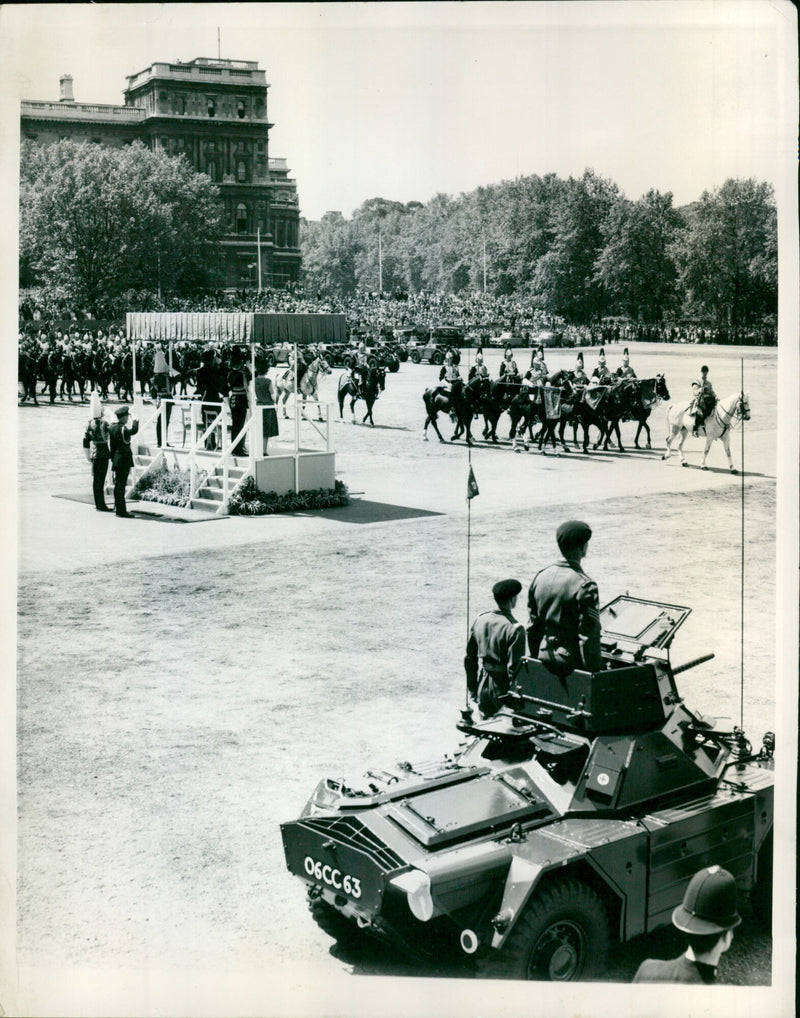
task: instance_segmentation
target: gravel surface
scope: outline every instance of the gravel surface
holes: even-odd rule
[[[302,1014],[399,1013],[422,993],[413,1013],[448,1013],[481,991],[458,970],[412,968],[383,950],[347,957],[310,921],[301,885],[285,870],[278,824],[295,817],[318,780],[401,759],[430,759],[457,745],[454,723],[463,698],[462,655],[468,620],[466,570],[466,446],[422,440],[422,389],[435,383],[438,368],[403,364],[375,406],[376,428],[336,424],[337,472],[359,499],[428,511],[428,515],[350,524],[334,511],[320,514],[179,524],[97,515],[89,504],[52,496],[91,492],[80,446],[86,407],[20,407],[17,747],[18,837],[16,963],[24,1013],[84,1014],[207,1013]],[[556,554],[553,534],[564,517],[584,516],[596,531],[586,564],[605,601],[623,592],[693,607],[672,649],[675,664],[713,650],[715,659],[679,678],[683,698],[701,713],[741,720],[754,743],[776,726],[775,500],[776,351],[746,351],[744,369],[754,417],[745,430],[745,478],[728,473],[721,447],[711,451],[708,472],[699,471],[699,442],[687,441],[690,469],[662,460],[665,406],[653,413],[653,450],[542,456],[480,446],[471,455],[481,492],[471,505],[469,615],[488,607],[490,586],[500,575],[516,575],[524,583]],[[688,401],[689,383],[704,362],[720,396],[738,390],[742,367],[737,350],[632,346],[631,361],[641,378],[664,370],[674,401]],[[771,939],[747,916],[724,966],[726,983],[766,987],[771,979]],[[642,956],[667,956],[675,945],[668,930],[618,949],[606,982],[628,983]],[[574,364],[574,351],[548,353],[550,369]],[[356,975],[406,977],[391,988]],[[735,434],[734,462],[741,467],[740,433]],[[322,395],[333,400],[336,369]],[[605,350],[613,369],[619,351]],[[632,446],[633,424],[622,435]]]

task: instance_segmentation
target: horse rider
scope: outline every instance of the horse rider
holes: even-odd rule
[[[698,437],[700,428],[706,419],[716,406],[717,398],[712,385],[708,378],[708,367],[704,364],[701,368],[701,378],[692,383],[693,398],[688,411],[694,416],[693,436]]]
[[[575,387],[586,386],[588,385],[590,380],[585,371],[583,353],[579,352],[577,356],[576,365],[574,370],[572,373],[572,382]]]
[[[508,382],[514,382],[518,383],[520,380],[520,373],[514,357],[511,345],[506,345],[504,352],[504,356],[499,369],[499,376]]]
[[[623,352],[622,366],[617,369],[616,376],[621,379],[634,379],[637,377],[635,371],[630,365],[628,348],[626,347]]]
[[[464,659],[468,693],[477,703],[483,717],[495,715],[502,705],[500,697],[508,691],[510,681],[519,663],[525,655],[525,627],[516,620],[512,612],[522,587],[517,579],[505,579],[494,584],[492,592],[497,608],[478,615],[472,625]]]
[[[366,383],[368,375],[369,368],[367,352],[364,342],[360,342],[358,346],[355,358],[351,364],[348,373],[348,379],[352,384],[354,390],[354,394],[357,398],[361,396],[362,386]]]
[[[295,351],[296,353],[297,383],[298,387],[308,367],[308,363],[304,354],[302,347],[295,345],[290,350],[288,358],[288,367],[283,376],[283,380],[288,381],[293,379],[295,367]]]
[[[445,356],[445,360],[440,370],[439,379],[439,384],[434,391],[434,397],[441,395],[445,396],[449,398],[451,394],[453,384],[457,381],[463,381],[459,368],[455,361],[452,351],[448,351]]]
[[[604,352],[604,348],[601,348],[598,356],[598,363],[592,373],[592,384],[599,385],[609,385],[612,381],[612,375],[606,364],[606,360]]]
[[[555,536],[563,559],[537,572],[530,586],[528,601],[530,620],[528,632],[530,655],[537,658],[554,674],[564,677],[577,668],[594,672],[601,669],[601,626],[599,616],[599,597],[597,585],[583,570],[582,565],[592,533],[590,526],[583,521],[571,520],[560,525]]]
[[[484,357],[481,347],[476,353],[475,364],[470,367],[468,377],[468,382],[475,378],[483,379],[489,377],[489,371],[484,361]]]
[[[544,360],[544,350],[541,344],[531,357],[530,374],[534,385],[545,385],[549,374],[547,366]]]

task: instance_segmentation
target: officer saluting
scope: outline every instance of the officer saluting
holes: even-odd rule
[[[514,617],[512,611],[522,587],[517,579],[506,579],[494,584],[492,591],[498,609],[484,612],[477,616],[472,626],[464,660],[468,692],[477,703],[484,718],[493,715],[501,708],[500,696],[508,691],[510,679],[525,653],[525,629]]]
[[[602,668],[600,645],[601,627],[599,617],[599,598],[597,584],[583,572],[581,563],[587,552],[592,530],[585,522],[572,520],[564,523],[557,530],[557,542],[564,559],[541,570],[534,578],[529,590],[530,626],[528,630],[530,653],[557,675],[565,676],[577,668],[596,672]]]

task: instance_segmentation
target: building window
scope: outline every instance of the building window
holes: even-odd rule
[[[209,117],[215,117],[216,113],[216,100],[212,97],[207,97],[207,113]]]
[[[246,102],[242,99],[237,99],[237,115],[239,119],[244,119],[246,115]]]
[[[217,169],[216,164],[213,160],[207,163],[206,171],[211,181],[215,183],[218,182]]]
[[[238,234],[244,234],[248,232],[248,214],[246,205],[242,203],[237,204],[236,217],[236,229]]]
[[[186,111],[186,97],[183,95],[178,95],[176,101],[176,110],[178,115],[185,115]]]
[[[242,183],[247,181],[247,172],[246,165],[244,161],[240,160],[237,164],[237,182]]]

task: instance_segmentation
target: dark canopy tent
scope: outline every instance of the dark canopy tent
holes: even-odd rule
[[[347,343],[346,315],[341,314],[307,313],[217,312],[190,313],[186,312],[127,313],[127,337],[133,341],[161,341],[165,342],[190,341],[209,343],[219,342],[272,344],[281,343],[304,345],[312,343]]]

